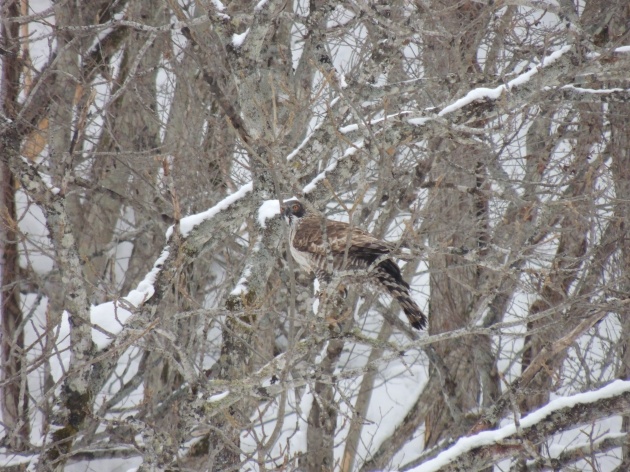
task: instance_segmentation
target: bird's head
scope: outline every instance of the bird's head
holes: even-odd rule
[[[282,213],[289,223],[290,224],[297,220],[301,218],[306,215],[306,210],[302,203],[296,199],[292,199],[284,202],[281,208]]]

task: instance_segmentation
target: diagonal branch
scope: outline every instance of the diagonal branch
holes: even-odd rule
[[[558,398],[520,420],[520,429],[513,423],[494,431],[485,431],[462,439],[430,461],[422,458],[405,465],[401,470],[411,470],[420,465],[422,472],[471,471],[481,470],[492,465],[505,458],[523,455],[528,455],[527,444],[537,444],[546,440],[553,434],[626,412],[630,410],[630,382],[617,380],[600,389],[567,397]]]

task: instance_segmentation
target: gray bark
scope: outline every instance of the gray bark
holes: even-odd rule
[[[1,337],[2,393],[1,407],[5,438],[2,439],[11,450],[20,451],[28,450],[30,440],[29,403],[29,390],[24,368],[27,363],[24,353],[24,314],[20,305],[20,297],[19,293],[21,281],[18,240],[19,230],[17,224],[16,199],[16,177],[6,162],[2,160],[0,167],[0,250],[1,257],[0,286]],[[0,113],[14,120],[17,113],[18,86],[20,73],[17,58],[20,48],[18,24],[2,23],[0,45],[8,57],[4,62],[0,79]],[[17,154],[19,150],[19,140],[16,133],[9,133],[0,139],[0,154]],[[8,18],[19,16],[18,2],[10,2],[5,5]]]
[[[628,271],[630,260],[629,232],[628,223],[630,216],[630,142],[627,131],[630,124],[628,117],[630,111],[627,104],[610,106],[610,118],[612,126],[611,153],[614,157],[612,167],[614,179],[616,203],[613,224],[615,228],[621,253],[621,270],[620,291],[627,293],[630,288],[630,278]],[[617,369],[618,377],[624,379],[630,378],[630,345],[628,341],[630,334],[630,314],[626,311],[620,314],[621,333],[618,346],[620,357],[620,362]],[[622,450],[623,454],[622,461],[617,470],[630,466],[630,442],[626,435]],[[630,429],[630,415],[624,415],[622,429],[627,433]]]

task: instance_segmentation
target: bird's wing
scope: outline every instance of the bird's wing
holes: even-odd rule
[[[295,249],[301,252],[306,252],[314,254],[323,254],[325,251],[322,238],[320,218],[304,217],[300,223],[292,240],[292,244]]]
[[[326,220],[326,234],[330,251],[334,254],[344,254],[347,249],[349,255],[361,255],[372,262],[381,255],[391,252],[393,248],[391,244],[378,239],[357,227],[352,227],[347,223],[330,220]],[[315,254],[326,254],[326,248],[322,232],[322,220],[318,218],[306,218],[301,222],[293,240],[293,245],[296,250]]]

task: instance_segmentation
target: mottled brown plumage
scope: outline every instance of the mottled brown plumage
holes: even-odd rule
[[[319,280],[329,281],[334,271],[363,271],[371,269],[366,275],[374,282],[398,301],[413,327],[417,329],[426,328],[427,319],[410,294],[409,285],[404,281],[399,267],[393,260],[385,258],[394,250],[393,245],[381,240],[362,230],[343,222],[328,220],[307,210],[298,200],[291,200],[284,203],[283,212],[288,221],[290,230],[290,250],[294,258],[303,270],[314,272]],[[381,262],[375,263],[381,258]]]

